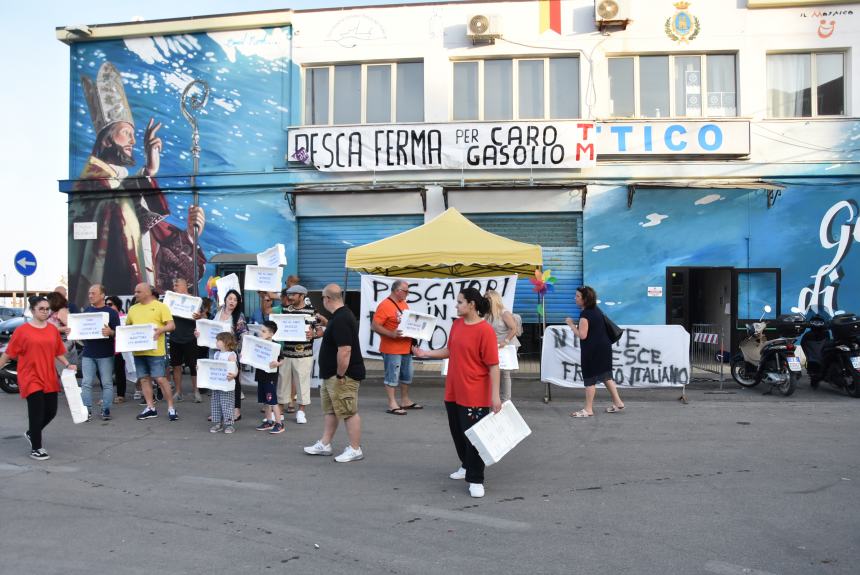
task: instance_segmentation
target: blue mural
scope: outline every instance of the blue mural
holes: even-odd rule
[[[831,314],[841,310],[859,311],[860,303],[860,249],[852,248],[860,239],[860,180],[834,180],[790,183],[769,210],[764,190],[667,188],[636,190],[632,207],[627,209],[627,189],[622,187],[589,196],[585,216],[584,258],[587,283],[597,289],[603,304],[618,322],[634,324],[663,324],[666,320],[665,297],[647,297],[648,286],[664,286],[667,267],[704,266],[725,266],[739,268],[781,268],[781,313],[820,311]],[[743,305],[759,310],[768,300],[766,285],[760,282],[746,290]]]
[[[213,269],[206,264],[214,253],[257,253],[279,241],[287,244],[290,267],[295,268],[295,220],[280,195],[260,185],[266,173],[271,180],[275,166],[283,166],[289,121],[290,27],[117,40],[74,44],[71,57],[70,164],[70,236],[75,222],[98,222],[97,238],[69,239],[70,288],[77,300],[83,298],[90,283],[104,283],[111,293],[129,294],[136,282],[147,281],[160,289],[168,289],[174,277],[191,278],[196,265],[202,284]],[[193,172],[192,125],[182,112],[182,95],[189,88],[185,106],[199,128],[199,209],[192,209],[191,176]],[[201,228],[198,253],[192,253],[190,230],[195,223]]]

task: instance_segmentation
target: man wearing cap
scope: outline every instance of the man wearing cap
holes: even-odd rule
[[[286,298],[288,305],[282,310],[282,314],[295,314],[304,316],[308,329],[306,333],[307,337],[305,342],[283,342],[283,349],[284,363],[279,367],[280,376],[277,392],[278,399],[282,404],[282,413],[287,413],[286,406],[292,402],[292,395],[291,385],[296,387],[298,408],[296,412],[296,423],[301,424],[307,423],[306,408],[311,403],[310,392],[310,382],[313,363],[313,339],[322,335],[315,323],[315,310],[306,299],[307,289],[297,284],[282,290],[282,298]]]

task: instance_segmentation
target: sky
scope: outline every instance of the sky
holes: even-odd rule
[[[2,199],[0,214],[0,287],[5,290],[23,289],[23,278],[15,269],[13,261],[18,250],[26,249],[34,254],[38,263],[36,272],[28,278],[28,290],[48,290],[65,281],[67,272],[67,211],[66,196],[58,191],[58,180],[68,179],[69,47],[56,39],[55,28],[79,24],[97,24],[184,17],[245,11],[281,9],[299,9],[367,5],[417,3],[409,0],[295,0],[291,1],[257,0],[149,0],[145,2],[122,0],[42,0],[30,2],[1,2],[0,19],[5,25],[0,41],[0,52],[3,56],[4,88],[0,93],[0,109],[4,110],[0,143],[0,191]]]

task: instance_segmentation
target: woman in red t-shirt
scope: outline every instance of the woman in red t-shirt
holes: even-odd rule
[[[491,325],[481,317],[489,311],[489,302],[476,288],[465,288],[457,295],[457,314],[459,318],[454,321],[449,335],[447,347],[437,350],[412,349],[416,357],[427,358],[449,359],[445,390],[445,403],[451,435],[462,466],[449,476],[453,479],[466,479],[472,497],[484,497],[484,463],[477,450],[466,438],[465,431],[491,411],[497,413],[501,408],[499,388],[498,348],[496,335]]]
[[[50,457],[42,446],[42,431],[56,415],[58,401],[59,383],[55,367],[55,359],[68,368],[76,371],[76,366],[69,363],[65,356],[66,350],[58,330],[55,326],[47,322],[51,309],[47,299],[41,295],[29,298],[29,303],[33,318],[15,330],[5,352],[0,357],[0,370],[13,358],[18,358],[18,383],[20,395],[28,401],[29,430],[24,433],[31,445],[30,457],[36,460],[46,460]]]

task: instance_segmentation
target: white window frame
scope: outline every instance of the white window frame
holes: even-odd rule
[[[849,82],[848,75],[849,69],[848,50],[833,49],[835,50],[809,50],[767,51],[765,62],[765,100],[764,109],[768,119],[801,119],[824,118],[841,118],[850,117],[849,108]],[[766,77],[767,64],[767,58],[771,56],[785,55],[811,55],[810,73],[811,95],[811,116],[770,116],[768,92],[770,88]],[[817,55],[831,55],[838,54],[842,55],[843,71],[843,115],[818,115],[817,90]]]
[[[424,64],[424,60],[405,60],[401,61],[388,61],[353,63],[342,62],[335,64],[309,64],[304,66],[302,72],[302,125],[333,125],[334,108],[335,68],[339,66],[353,66],[357,65],[361,66],[360,79],[361,88],[360,117],[359,124],[381,125],[399,123],[396,117],[397,111],[396,105],[397,101],[397,76],[398,64],[408,64],[417,63]],[[391,66],[390,106],[391,116],[389,122],[371,123],[366,121],[367,111],[366,107],[367,101],[367,68],[375,66]],[[307,71],[312,69],[328,69],[329,73],[328,92],[328,118],[326,122],[321,124],[307,124],[305,116]]]
[[[640,68],[639,61],[640,57],[668,57],[669,86],[669,108],[671,113],[659,118],[674,119],[687,119],[736,118],[741,116],[740,105],[740,85],[738,71],[738,52],[696,52],[692,53],[616,54],[607,56],[607,60],[612,59],[633,59],[634,114],[632,118],[625,116],[617,116],[607,111],[607,118],[618,119],[657,119],[650,116],[646,117],[642,116],[640,98]],[[722,55],[734,56],[735,95],[735,114],[728,116],[711,116],[707,114],[707,64],[708,56],[719,56]],[[675,88],[675,57],[700,57],[700,72],[702,99],[702,116],[679,116],[674,113],[676,107]],[[607,63],[607,91],[609,91],[608,68]],[[608,93],[607,102],[612,94]]]
[[[449,121],[454,121],[454,103],[455,99],[454,70],[454,64],[467,63],[478,63],[478,118],[471,120],[455,120],[459,122],[478,121],[484,121],[484,63],[489,60],[510,60],[512,64],[512,121],[520,121],[519,114],[519,69],[518,62],[523,61],[540,61],[544,63],[543,69],[544,93],[544,113],[543,118],[528,118],[523,121],[562,120],[569,120],[582,119],[582,62],[578,53],[566,55],[558,54],[551,56],[534,56],[491,58],[473,58],[452,60],[450,71],[451,85],[448,115]],[[579,92],[579,108],[576,116],[568,118],[551,118],[550,81],[550,60],[555,59],[567,59],[576,58],[579,62],[579,74],[577,81]]]

